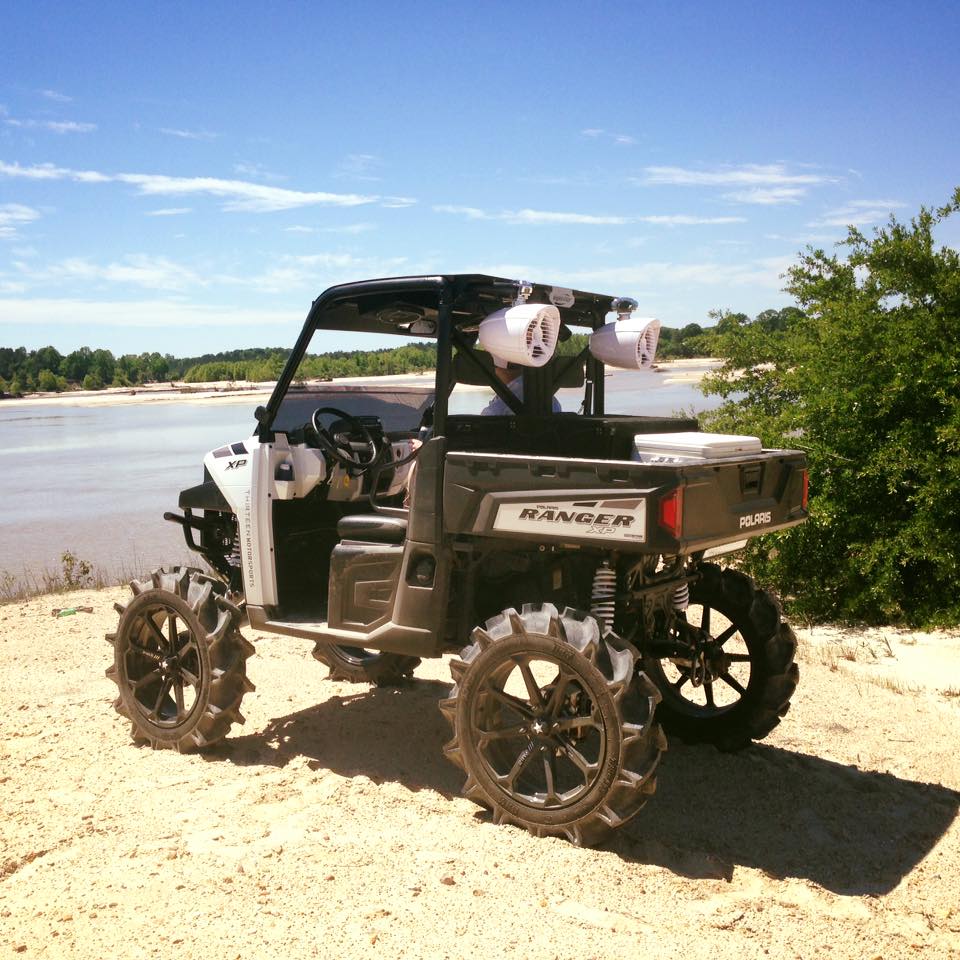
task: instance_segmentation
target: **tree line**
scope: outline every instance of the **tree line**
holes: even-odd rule
[[[51,345],[36,349],[0,347],[0,393],[16,396],[36,392],[59,392],[73,389],[96,390],[108,387],[133,387],[144,384],[181,380],[192,384],[219,381],[276,381],[290,351],[283,348],[248,348],[185,358],[154,352],[116,356],[109,350],[83,347],[64,355]],[[298,375],[305,379],[397,375],[430,370],[435,366],[436,350],[432,343],[414,343],[395,348],[366,351],[334,351],[305,357]],[[662,327],[658,355],[662,359],[712,356],[715,329],[692,323],[680,328]],[[559,346],[559,353],[569,354],[581,351],[588,341],[585,335],[575,335]],[[766,310],[756,319],[779,317],[784,311]]]

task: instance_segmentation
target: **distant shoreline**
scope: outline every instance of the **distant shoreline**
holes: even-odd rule
[[[57,393],[34,393],[18,398],[0,400],[0,410],[28,405],[67,406],[90,407],[112,405],[128,405],[148,403],[179,403],[242,402],[267,399],[274,389],[275,381],[254,382],[248,381],[222,381],[198,384],[176,381],[172,383],[150,384],[134,387],[113,387],[95,391],[80,390]],[[666,361],[657,364],[657,371],[664,374],[664,384],[695,383],[722,361],[710,358],[692,358]],[[436,373],[430,370],[417,373],[387,376],[335,378],[331,381],[307,381],[311,386],[340,385],[414,386],[429,383]],[[469,389],[484,390],[483,386]]]

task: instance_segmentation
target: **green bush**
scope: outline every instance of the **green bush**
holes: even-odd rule
[[[778,537],[752,541],[746,561],[753,574],[779,588],[795,611],[809,618],[932,625],[959,624],[960,524],[960,257],[955,249],[935,245],[934,230],[960,208],[960,187],[949,204],[938,210],[923,209],[908,225],[892,218],[870,238],[850,227],[845,258],[810,248],[789,274],[787,288],[802,309],[773,324],[724,315],[713,347],[726,363],[703,387],[728,399],[705,423],[711,428],[758,434],[766,444],[805,449],[810,461],[810,521]]]

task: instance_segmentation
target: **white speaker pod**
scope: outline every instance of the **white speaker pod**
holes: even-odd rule
[[[631,317],[606,324],[590,336],[590,350],[593,355],[607,365],[624,369],[649,369],[653,363],[659,338],[661,324],[659,320],[654,318]]]
[[[502,309],[491,314],[482,321],[479,328],[479,341],[481,346],[494,356],[499,367],[511,363],[527,367],[540,367],[546,364],[553,355],[557,344],[560,327],[560,313],[556,306],[543,304],[525,303]]]

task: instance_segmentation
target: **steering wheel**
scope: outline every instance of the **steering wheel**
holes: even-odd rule
[[[312,414],[311,423],[318,439],[321,449],[335,461],[348,468],[364,470],[368,469],[378,460],[378,452],[376,444],[366,425],[359,419],[339,409],[331,407],[319,407]],[[329,430],[322,425],[320,417],[325,414],[335,416],[349,427],[350,431],[360,435],[364,443],[370,448],[370,461],[364,462],[350,451],[349,440],[343,439],[344,433],[331,434]]]

